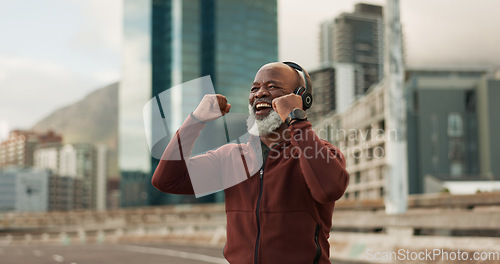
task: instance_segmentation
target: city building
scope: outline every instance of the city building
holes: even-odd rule
[[[0,211],[16,211],[16,200],[17,192],[16,194],[17,176],[16,178],[15,170],[11,169],[7,170],[8,169],[0,169]]]
[[[53,173],[49,179],[49,211],[70,211],[75,209],[75,204],[80,202],[74,202],[77,201],[81,201],[81,192],[78,188],[82,185],[80,180],[67,176],[60,176]]]
[[[498,104],[498,100],[500,97],[500,70],[496,70],[495,74],[482,78],[476,87],[478,122],[479,154],[479,173],[489,180],[500,180],[500,153],[500,149],[496,146],[500,146],[500,117],[500,104]]]
[[[53,143],[62,142],[62,137],[51,130],[45,133],[37,133],[33,131],[25,130],[14,130],[9,133],[9,137],[4,141],[0,143],[0,168],[8,166],[30,167],[34,165],[34,151],[39,144]]]
[[[75,209],[97,209],[101,210],[105,209],[106,200],[106,196],[104,193],[106,188],[107,172],[107,152],[106,147],[101,145],[97,146],[87,143],[80,143],[76,144],[65,144],[60,151],[60,164],[59,175],[70,177],[80,180],[82,185],[81,192],[81,203],[75,200]]]
[[[33,212],[46,212],[49,208],[49,183],[50,171],[30,168],[9,166],[8,168],[0,169],[0,211]]]
[[[309,71],[313,88],[313,94],[314,102],[312,106],[308,111],[308,119],[313,123],[319,120],[334,111],[341,112],[345,111],[348,107],[364,94],[362,70],[360,64],[350,63],[330,63]],[[341,89],[337,89],[336,87],[341,87]]]
[[[107,202],[106,207],[109,211],[111,208],[111,210],[120,208],[121,204],[120,195],[120,179],[114,178],[108,178],[106,188],[107,198]]]
[[[432,177],[439,181],[471,181],[494,180],[500,179],[500,164],[491,161],[500,159],[500,151],[491,147],[500,144],[499,137],[490,136],[500,132],[500,117],[494,114],[500,110],[494,100],[500,96],[500,81],[491,78],[486,69],[465,69],[447,68],[436,69],[429,68],[425,69],[411,69],[407,70],[406,84],[408,95],[408,151],[410,187],[410,193],[425,193],[430,187],[425,184],[426,178]]]
[[[95,182],[93,185],[94,191],[93,195],[95,195],[95,209],[102,211],[107,209],[107,203],[108,199],[107,195],[108,171],[109,164],[108,153],[108,147],[102,144],[96,145],[96,157],[97,161],[95,167],[96,165],[96,173]]]
[[[380,81],[383,75],[384,47],[384,35],[383,10],[381,6],[360,3],[355,5],[354,13],[343,13],[332,20],[323,22],[320,27],[320,68],[309,70],[313,86],[314,104],[308,112],[308,117],[313,123],[334,111],[343,112],[372,86]]]
[[[383,49],[384,37],[383,8],[380,6],[361,3],[355,5],[355,9],[353,13],[342,13],[331,21],[326,21],[321,24],[320,31],[320,64],[327,65],[332,62],[353,63],[361,66],[363,79],[363,90],[360,92],[365,92],[371,85],[375,84],[381,80],[383,75],[383,66],[384,54]]]
[[[19,212],[26,211],[36,212],[57,211],[69,211],[75,209],[75,204],[82,204],[82,187],[81,180],[70,177],[53,174],[50,170],[44,169],[15,167],[11,166],[0,170],[0,211],[15,211]]]
[[[500,79],[492,77],[488,70],[483,68],[411,68],[406,71],[405,84],[407,103],[407,148],[409,182],[408,187],[410,194],[429,193],[446,190],[456,193],[473,193],[477,191],[498,190],[500,175],[500,165],[491,161],[500,159],[500,151],[492,147],[500,144],[500,138],[492,136],[500,132],[500,116],[492,114],[500,111],[494,100],[500,97]],[[349,186],[343,198],[348,200],[384,198],[389,164],[386,145],[390,140],[394,141],[401,135],[386,124],[387,114],[387,88],[385,82],[374,86],[345,111],[328,115],[314,126],[319,136],[338,146],[347,159],[347,170],[351,176]]]
[[[125,171],[127,172],[122,172],[120,182],[120,197],[121,207],[133,207],[148,206],[148,191],[150,183],[150,177],[148,174],[138,171],[134,172],[130,171]]]
[[[41,169],[51,169],[53,176],[50,183],[51,189],[51,196],[54,202],[52,206],[53,210],[86,209],[93,209],[102,210],[106,209],[107,199],[107,194],[106,189],[108,174],[108,151],[106,146],[102,145],[95,145],[88,143],[68,144],[62,145],[59,143],[51,143],[49,144],[40,144],[37,148],[34,154],[35,158],[35,167]]]
[[[327,140],[339,148],[346,158],[346,169],[350,176],[349,185],[345,193],[344,198],[348,200],[369,199],[375,199],[384,197],[385,191],[385,180],[388,163],[386,156],[385,147],[386,141],[396,136],[390,129],[386,129],[385,122],[385,117],[386,113],[384,105],[384,97],[386,89],[382,83],[374,86],[362,97],[357,100],[345,111],[338,113],[332,113],[313,125],[316,131],[320,137]]]
[[[233,138],[239,137],[245,128],[243,116],[248,113],[248,99],[249,87],[257,70],[265,63],[276,61],[278,57],[277,8],[277,0],[205,0],[167,0],[141,1],[125,0],[124,5],[124,73],[120,86],[119,109],[119,163],[122,179],[121,184],[125,184],[124,177],[143,173],[150,178],[159,160],[151,157],[146,134],[151,134],[160,141],[150,149],[163,149],[176,129],[196,106],[203,94],[189,89],[168,89],[209,74],[216,93],[224,94],[232,105],[231,114],[226,117],[231,135],[220,136],[225,133],[212,133],[205,141],[215,145],[226,143],[226,136]],[[161,193],[149,184],[137,188],[145,188],[147,205],[174,204],[184,202],[206,202],[223,201],[223,193],[195,199]],[[122,206],[141,204],[143,196],[137,196],[138,201],[122,200]],[[163,102],[154,108],[144,107],[152,99],[153,104]],[[161,116],[162,120],[155,122],[150,117],[156,115]],[[158,131],[152,128],[159,123],[163,131]],[[231,124],[231,116],[238,116],[235,122]],[[169,93],[169,98],[161,97]],[[219,137],[215,141],[209,137]],[[124,200],[127,194],[122,193]]]
[[[108,165],[107,160],[107,148],[101,145],[95,146],[91,144],[62,144],[62,136],[52,131],[42,133],[26,130],[15,130],[10,132],[9,137],[0,144],[0,168],[6,168],[2,181],[2,190],[5,189],[5,203],[0,207],[20,211],[26,210],[33,211],[88,209],[105,210],[107,201],[106,190]],[[47,201],[42,204],[34,200],[40,199],[39,195],[44,195],[48,198],[40,200]],[[12,202],[21,203],[12,208]],[[39,180],[35,179],[37,175],[41,175]],[[22,195],[17,192],[26,193]],[[12,196],[14,192],[17,196]]]
[[[50,169],[53,174],[58,174],[60,166],[59,159],[59,153],[62,146],[62,142],[54,142],[52,143],[38,144],[35,149],[34,154],[34,164],[33,164],[35,168],[44,169]]]

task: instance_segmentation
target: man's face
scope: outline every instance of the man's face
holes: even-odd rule
[[[282,63],[271,63],[263,66],[257,73],[250,90],[249,101],[250,106],[252,107],[257,120],[261,120],[269,115],[272,110],[272,100],[281,96],[283,96],[293,92],[298,85],[297,78],[297,71]]]

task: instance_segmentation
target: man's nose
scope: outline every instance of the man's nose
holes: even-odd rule
[[[256,97],[259,98],[267,96],[271,95],[270,94],[267,88],[268,87],[261,86],[255,94]]]

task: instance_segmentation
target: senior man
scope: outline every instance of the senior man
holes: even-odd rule
[[[224,257],[231,263],[239,264],[262,263],[299,263],[330,263],[329,254],[330,246],[328,240],[332,225],[332,215],[335,203],[343,194],[348,184],[349,176],[345,169],[345,160],[343,155],[337,148],[326,141],[319,138],[313,130],[304,110],[304,104],[310,104],[312,98],[306,99],[312,89],[309,74],[295,63],[274,62],[262,66],[258,71],[250,88],[248,130],[258,140],[262,158],[261,163],[246,159],[244,168],[252,173],[247,179],[225,189],[225,204],[227,220],[227,240],[224,250]],[[225,166],[236,161],[238,157],[256,157],[256,155],[246,155],[256,147],[245,143],[235,144],[227,144],[217,149],[195,157],[189,157],[193,144],[206,123],[230,112],[231,106],[223,95],[206,95],[197,108],[186,120],[169,144],[152,178],[152,184],[160,191],[177,194],[195,194],[186,163],[194,164],[201,170],[216,170],[223,174],[231,174],[229,170],[220,170]],[[168,158],[175,152],[184,152],[178,160]],[[179,135],[181,131],[189,135],[183,137]],[[222,175],[224,179],[231,175]]]

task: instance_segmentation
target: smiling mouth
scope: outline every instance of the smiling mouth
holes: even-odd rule
[[[254,109],[255,114],[259,115],[263,115],[268,113],[272,108],[272,105],[270,103],[264,102],[260,102],[255,104]]]

